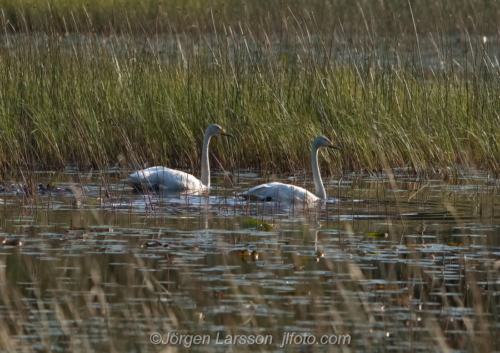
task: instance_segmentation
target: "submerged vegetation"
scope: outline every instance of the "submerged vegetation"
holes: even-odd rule
[[[473,167],[499,172],[500,151],[497,143],[500,131],[496,29],[492,16],[498,8],[478,8],[472,13],[467,12],[476,2],[464,0],[462,7],[444,3],[434,11],[396,1],[380,2],[386,5],[348,5],[343,2],[282,2],[279,8],[257,1],[247,5],[215,2],[211,5],[196,1],[183,2],[181,6],[150,1],[141,3],[117,2],[35,2],[21,3],[1,2],[0,70],[2,74],[0,93],[0,163],[6,172],[29,168],[62,168],[68,164],[103,169],[115,166],[135,168],[155,164],[186,168],[199,165],[202,131],[210,123],[218,123],[236,136],[236,140],[213,145],[212,150],[223,168],[258,167],[277,170],[295,170],[309,165],[309,146],[313,137],[321,133],[335,140],[344,149],[341,156],[326,156],[331,171],[409,167],[416,172],[451,171]],[[426,18],[425,27],[419,18]]]

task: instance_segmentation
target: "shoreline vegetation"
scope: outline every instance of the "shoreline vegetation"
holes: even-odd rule
[[[218,141],[211,144],[213,166],[234,169],[257,168],[282,172],[302,170],[310,165],[309,147],[314,136],[323,134],[343,148],[340,154],[327,154],[319,160],[326,174],[337,174],[341,171],[382,170],[402,167],[419,174],[475,169],[500,172],[500,107],[497,20],[500,6],[491,2],[490,8],[476,1],[444,2],[439,5],[392,0],[369,5],[342,1],[285,1],[279,3],[256,1],[245,4],[236,1],[216,2],[186,1],[180,6],[175,2],[88,1],[84,3],[55,1],[0,2],[0,70],[3,78],[0,88],[0,170],[9,176],[23,170],[62,169],[71,164],[83,169],[120,167],[134,169],[155,165],[195,170],[199,164],[203,130],[209,123],[217,123],[235,136],[234,141]]]

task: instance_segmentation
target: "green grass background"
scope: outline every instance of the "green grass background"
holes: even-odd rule
[[[2,36],[0,40],[0,69],[2,80],[0,87],[0,164],[6,173],[22,169],[59,169],[68,165],[104,169],[115,166],[135,168],[155,164],[189,168],[198,168],[203,131],[209,123],[219,123],[237,138],[212,142],[211,150],[222,167],[260,168],[284,171],[308,168],[311,140],[323,133],[342,147],[342,152],[325,154],[321,161],[331,174],[343,170],[377,170],[388,167],[408,167],[420,173],[476,168],[499,171],[498,66],[485,47],[495,42],[498,5],[493,2],[459,1],[405,3],[398,1],[367,2],[321,1],[248,2],[228,1],[139,2],[125,1],[39,1],[17,2],[0,1]],[[443,70],[428,64],[425,58],[430,53],[442,59]],[[456,65],[456,47],[466,65]],[[482,35],[488,35],[488,43],[482,43]]]

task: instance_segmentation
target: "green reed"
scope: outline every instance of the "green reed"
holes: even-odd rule
[[[335,2],[324,11],[330,12],[338,6],[342,15],[334,19],[314,16],[321,2],[312,2],[309,7],[297,1],[269,15],[267,6],[253,5],[246,9],[250,17],[260,12],[261,25],[247,18],[231,17],[230,3],[224,4],[226,11],[215,11],[210,7],[201,9],[197,1],[187,2],[183,11],[193,14],[181,22],[163,12],[152,12],[153,3],[107,7],[93,2],[84,8],[75,3],[64,5],[57,2],[33,6],[0,4],[5,9],[1,24],[4,34],[0,50],[0,66],[3,82],[0,88],[1,164],[6,173],[35,168],[62,168],[69,164],[84,168],[139,167],[156,164],[194,169],[199,166],[202,132],[209,123],[219,123],[236,136],[234,140],[214,140],[210,149],[217,159],[214,167],[237,168],[257,167],[284,171],[308,168],[310,143],[316,135],[325,134],[342,147],[341,153],[322,154],[321,161],[328,164],[331,170],[377,170],[389,167],[408,167],[419,172],[446,171],[476,167],[498,171],[498,68],[487,52],[487,45],[471,16],[469,24],[462,22],[460,41],[443,32],[451,27],[445,18],[435,18],[436,34],[419,34],[421,8],[413,6],[414,24],[408,6],[388,4],[409,21],[377,22],[384,12],[382,8],[358,8]],[[432,65],[423,59],[432,52],[443,61]],[[138,31],[139,17],[156,21]],[[353,19],[363,20],[353,27]]]
[[[125,0],[106,0],[68,1],[56,0],[42,1],[38,0],[12,1],[1,0],[0,5],[4,21],[8,21],[8,31],[19,31],[75,32],[92,31],[111,33],[117,32],[147,34],[169,31],[174,27],[188,29],[193,26],[205,32],[214,28],[222,28],[224,23],[233,25],[244,24],[255,28],[263,28],[269,33],[274,31],[280,35],[285,35],[292,24],[299,24],[324,33],[330,33],[334,29],[342,28],[351,32],[368,32],[373,39],[385,32],[413,32],[414,24],[419,32],[459,31],[463,29],[485,31],[495,33],[499,9],[495,2],[482,2],[474,0],[442,1],[438,3],[430,1],[409,1],[387,0],[375,2],[354,2],[342,0],[298,0],[272,1],[256,0],[243,2],[235,0],[206,0],[167,1],[149,0],[137,2]]]

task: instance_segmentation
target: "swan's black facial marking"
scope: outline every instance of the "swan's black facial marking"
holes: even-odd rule
[[[227,133],[222,129],[221,130],[221,134],[220,132],[221,136],[231,137],[235,137],[231,134]]]
[[[233,135],[226,132],[223,128],[218,125],[216,125],[216,129],[218,130],[217,133],[222,136],[230,137],[234,137]]]

